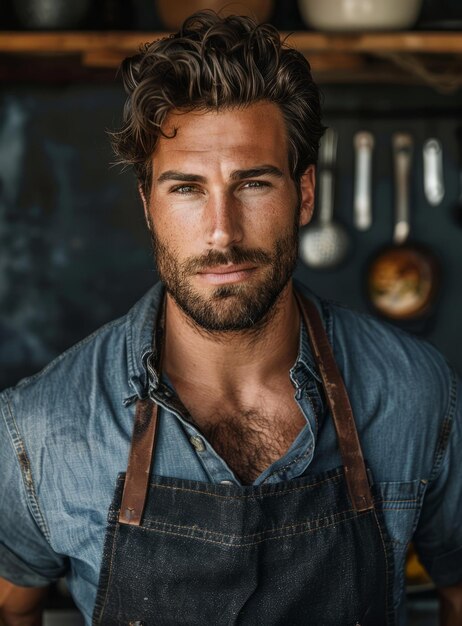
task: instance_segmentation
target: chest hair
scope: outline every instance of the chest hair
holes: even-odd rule
[[[269,466],[275,461],[284,455],[304,425],[304,419],[294,400],[289,407],[285,406],[283,410],[276,413],[259,410],[242,410],[237,413],[229,414],[220,414],[212,422],[206,419],[200,421],[200,428],[217,453],[223,458],[239,478],[243,484],[250,484]]]

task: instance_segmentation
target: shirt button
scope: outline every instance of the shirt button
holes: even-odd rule
[[[191,444],[193,445],[197,452],[202,452],[205,450],[205,446],[203,440],[198,436],[192,436],[190,439]]]
[[[222,480],[221,479],[220,484],[227,485],[232,485],[234,484],[233,481],[229,480]]]

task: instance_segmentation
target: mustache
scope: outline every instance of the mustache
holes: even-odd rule
[[[183,262],[182,267],[183,271],[190,273],[194,273],[219,265],[251,263],[262,265],[270,264],[272,261],[272,256],[262,249],[243,249],[236,246],[231,246],[228,251],[224,252],[216,250],[210,250],[199,257],[190,258]]]

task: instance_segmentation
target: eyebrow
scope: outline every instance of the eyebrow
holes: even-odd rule
[[[230,178],[233,181],[239,181],[251,178],[255,178],[263,176],[271,176],[280,178],[284,176],[283,172],[277,167],[270,165],[263,165],[247,169],[235,170],[231,173]],[[169,170],[164,172],[158,177],[157,182],[160,183],[167,181],[193,182],[206,183],[207,179],[203,176],[196,174],[189,174],[173,170]]]

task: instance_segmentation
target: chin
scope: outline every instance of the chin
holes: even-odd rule
[[[280,289],[267,289],[265,285],[229,284],[208,290],[204,294],[204,290],[188,289],[187,293],[177,291],[171,294],[176,303],[193,323],[208,332],[234,332],[261,328],[269,319],[277,301],[285,285]]]

